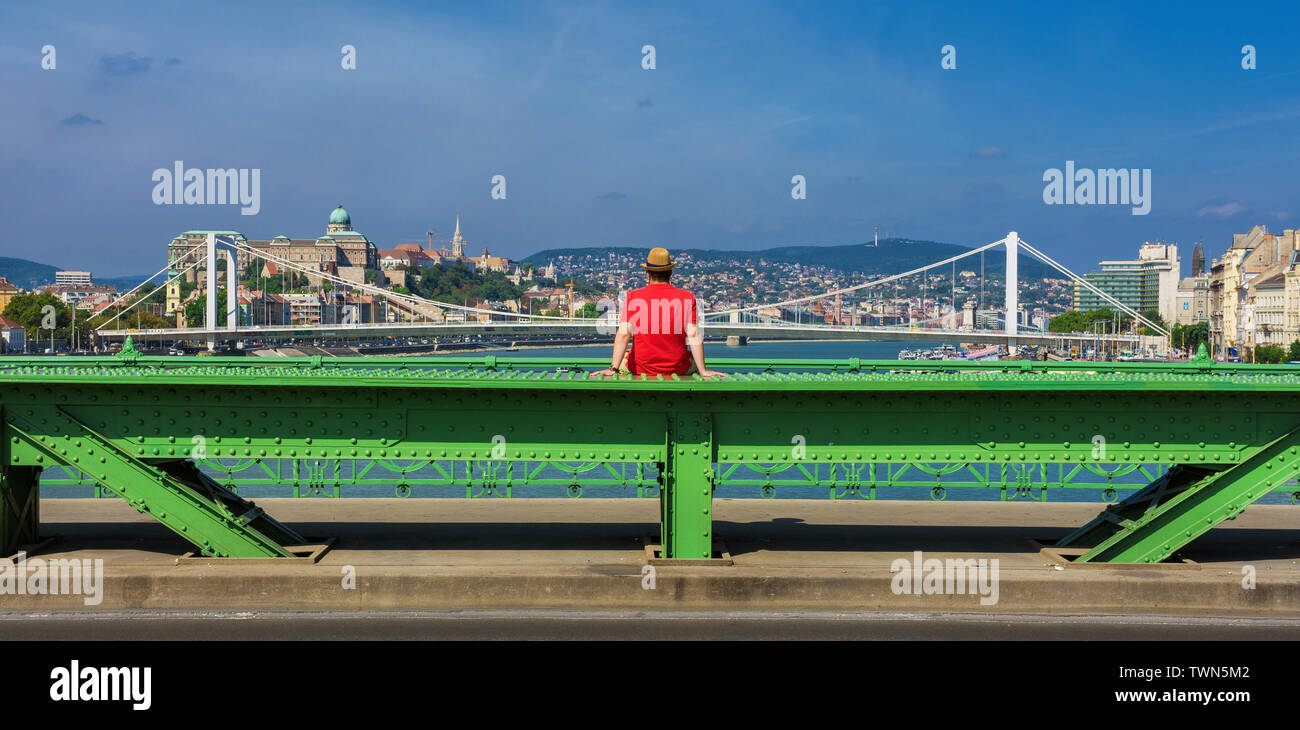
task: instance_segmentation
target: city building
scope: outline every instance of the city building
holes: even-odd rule
[[[1180,264],[1176,244],[1145,243],[1141,246],[1137,260],[1103,261],[1099,263],[1100,271],[1084,275],[1083,279],[1128,307],[1140,312],[1153,309],[1158,311],[1163,321],[1170,322],[1176,320]],[[1073,292],[1073,308],[1084,313],[1103,308],[1116,309],[1115,305],[1108,302],[1095,292],[1076,283]]]
[[[79,284],[54,284],[42,286],[38,290],[42,293],[48,293],[57,297],[66,304],[77,305],[84,300],[104,294],[116,294],[116,287],[111,285]]]
[[[319,286],[324,279],[319,275],[324,272],[355,283],[366,283],[366,269],[377,269],[379,264],[378,249],[364,234],[354,230],[349,213],[340,205],[330,213],[325,234],[313,239],[294,239],[281,235],[266,241],[248,241],[249,246],[267,255],[314,269],[306,275],[311,286]]]
[[[1208,274],[1208,268],[1205,257],[1203,244],[1199,242],[1194,245],[1191,266],[1191,277],[1195,277],[1204,274]]]
[[[1286,340],[1285,303],[1285,273],[1279,272],[1253,284],[1253,325],[1254,337],[1248,339],[1248,343],[1255,346],[1269,344],[1289,344],[1290,340]]]
[[[25,351],[25,328],[0,314],[0,340],[3,344],[4,351],[10,353],[21,353]]]
[[[0,312],[2,312],[16,296],[22,293],[21,289],[7,280],[8,279],[0,276]]]
[[[313,293],[299,293],[295,294],[281,294],[280,299],[289,305],[289,324],[296,325],[317,325],[322,324],[322,315],[323,309],[320,295]]]
[[[502,273],[508,273],[514,264],[510,259],[505,257],[491,256],[485,247],[482,255],[472,260],[477,270],[484,271],[494,271]]]
[[[1284,340],[1289,344],[1300,339],[1300,250],[1296,250],[1291,253],[1284,275]]]
[[[277,294],[272,294],[259,290],[240,290],[237,295],[240,321],[244,325],[261,326],[281,326],[291,323],[291,305],[285,297]]]
[[[1208,271],[1186,278],[1179,282],[1176,297],[1176,315],[1172,323],[1183,325],[1188,325],[1209,320],[1209,305],[1210,277]]]
[[[59,285],[82,286],[89,286],[93,284],[91,272],[87,271],[56,271],[55,276],[55,284]]]
[[[1242,348],[1255,346],[1259,312],[1257,310],[1258,284],[1270,281],[1279,274],[1283,275],[1283,299],[1282,328],[1280,332],[1270,331],[1269,338],[1294,339],[1293,332],[1286,325],[1288,318],[1285,308],[1288,299],[1285,295],[1287,274],[1294,268],[1294,253],[1300,249],[1300,231],[1288,229],[1280,235],[1268,233],[1264,226],[1258,224],[1245,234],[1234,234],[1232,244],[1222,257],[1213,261],[1210,267],[1209,302],[1209,324],[1210,348],[1218,357],[1243,356]],[[1272,301],[1273,291],[1271,282],[1266,292]],[[1300,306],[1300,296],[1293,299]]]

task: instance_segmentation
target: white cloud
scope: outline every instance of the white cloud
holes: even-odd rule
[[[1215,206],[1204,206],[1197,211],[1196,217],[1211,217],[1221,219],[1225,219],[1236,215],[1244,211],[1246,208],[1243,204],[1234,201],[1223,205]]]

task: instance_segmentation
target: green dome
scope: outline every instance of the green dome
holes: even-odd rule
[[[350,225],[350,217],[346,210],[340,204],[337,208],[333,210],[329,218],[329,224],[335,224]]]

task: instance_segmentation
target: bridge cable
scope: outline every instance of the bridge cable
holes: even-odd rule
[[[262,252],[251,246],[232,240],[233,246],[248,253],[253,256],[302,273],[320,277],[331,282],[356,289],[409,305],[425,305],[439,308],[459,310],[477,314],[495,314],[508,317],[539,319],[562,320],[567,322],[582,321],[590,321],[589,318],[561,317],[545,315],[517,313],[490,309],[486,310],[433,300],[411,295],[404,295],[367,284],[360,283],[346,279]]]
[[[148,296],[142,297],[96,328],[96,332],[102,332],[110,324],[145,301],[152,292]],[[118,297],[109,307],[113,307],[162,273],[170,268],[171,264],[142,282],[129,292]],[[183,275],[206,259],[206,254],[163,283],[163,287]]]
[[[1080,277],[1028,243],[1021,240],[1020,245],[1040,260],[1064,274],[1073,281],[1081,284],[1107,301],[1114,304],[1124,312],[1130,314],[1139,322],[1166,337],[1171,336],[1168,331],[1152,322],[1139,313],[1089,282],[1085,278]]]
[[[826,298],[839,294],[851,292],[887,283],[938,267],[984,251],[1004,243],[1006,239],[1004,238],[976,249],[909,271],[874,280],[861,284],[829,291],[823,294],[813,295],[775,303],[759,304],[754,306],[702,313],[702,316],[729,315],[733,313],[743,313],[771,307],[778,307]]]

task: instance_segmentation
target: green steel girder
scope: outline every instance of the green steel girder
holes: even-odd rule
[[[212,482],[183,460],[172,460],[150,464],[130,456],[104,436],[74,418],[59,406],[46,405],[5,409],[4,418],[11,454],[10,470],[39,469],[53,462],[87,468],[90,474],[140,512],[146,513],[197,547],[205,555],[219,557],[288,557],[293,555],[285,546],[306,543],[302,537],[268,517],[253,503],[242,500]]]
[[[913,363],[852,361],[783,361],[719,381],[688,378],[596,380],[572,372],[556,373],[545,359],[311,360],[136,358],[19,358],[0,361],[0,405],[23,422],[9,421],[5,469],[65,463],[106,482],[149,473],[160,490],[195,489],[177,477],[185,459],[233,459],[250,464],[284,459],[296,464],[307,460],[481,464],[477,485],[490,491],[513,478],[492,465],[517,462],[574,464],[575,473],[599,463],[661,464],[662,536],[666,557],[699,558],[710,556],[712,491],[739,467],[761,471],[778,464],[792,465],[820,483],[819,469],[841,468],[848,488],[894,482],[888,468],[878,476],[875,465],[895,463],[938,477],[985,470],[984,481],[1019,493],[1036,485],[1035,469],[1138,469],[1155,479],[1165,464],[1226,475],[1255,473],[1239,469],[1300,426],[1300,369],[1252,366],[1042,363]],[[48,416],[52,409],[75,421],[121,462],[107,478],[51,448],[49,439],[64,435]],[[1204,523],[1228,518],[1264,492],[1232,475],[1187,504]],[[1170,531],[1174,515],[1141,523],[1126,540],[1161,545],[1143,560],[1183,544],[1205,530]],[[758,368],[756,361],[720,361],[716,368]],[[323,471],[303,478],[313,485],[329,482]],[[1283,481],[1272,477],[1261,483],[1278,490]]]
[[[665,556],[681,558],[712,558],[712,510],[714,449],[712,419],[710,413],[699,411],[684,411],[669,415],[667,457],[663,473],[664,482],[661,494],[661,544]]]
[[[1276,486],[1294,477],[1300,470],[1300,428],[1252,451],[1241,463],[1222,470],[1180,466],[1122,502],[1107,509],[1091,522],[1060,541],[1059,545],[1092,548],[1076,562],[1131,562],[1150,563],[1165,560],[1176,550],[1225,520],[1232,519]]]

